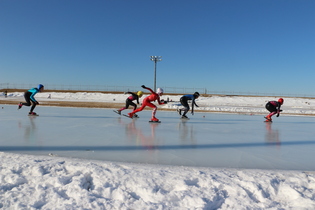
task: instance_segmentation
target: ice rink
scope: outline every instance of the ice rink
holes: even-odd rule
[[[47,107],[37,107],[35,111],[41,116],[35,117],[26,116],[30,108],[25,107],[17,111],[17,106],[5,105],[0,105],[1,136],[0,143],[0,151],[18,153],[73,157],[101,160],[140,163],[194,166],[260,169],[315,170],[315,143],[314,132],[315,118],[311,117],[282,116],[278,118],[274,117],[274,123],[264,123],[263,115],[248,115],[201,113],[189,114],[190,120],[181,120],[176,112],[157,111],[157,116],[162,122],[158,124],[147,123],[151,116],[151,111],[144,111],[139,113],[140,119],[131,119],[118,115],[109,109],[75,108]],[[131,109],[123,111],[127,114]]]

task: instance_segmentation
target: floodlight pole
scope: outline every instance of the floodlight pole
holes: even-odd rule
[[[156,68],[157,62],[162,61],[162,56],[149,56],[152,58],[149,60],[154,61],[154,91],[156,91]]]

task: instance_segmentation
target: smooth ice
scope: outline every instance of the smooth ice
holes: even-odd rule
[[[162,122],[158,124],[153,124],[148,122],[151,116],[151,110],[138,113],[141,118],[133,119],[118,115],[109,109],[77,108],[47,107],[37,107],[35,111],[39,113],[38,117],[27,117],[28,107],[17,110],[17,106],[0,105],[1,136],[0,143],[0,151],[29,154],[60,156],[111,161],[174,165],[236,168],[259,169],[315,170],[315,144],[314,133],[315,119],[310,117],[282,116],[278,118],[274,117],[274,123],[264,123],[262,115],[248,115],[201,113],[189,114],[190,120],[181,120],[175,111],[164,111],[158,110],[156,115]],[[131,109],[123,111],[127,114]]]

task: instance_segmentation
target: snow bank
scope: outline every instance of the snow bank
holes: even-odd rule
[[[0,208],[7,209],[219,209],[315,209],[315,174],[310,172],[286,171],[242,170],[168,166],[129,164],[82,160],[66,158],[34,156],[4,153],[0,153],[1,162],[0,171]]]

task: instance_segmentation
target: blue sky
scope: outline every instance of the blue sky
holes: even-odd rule
[[[235,91],[267,93],[306,94],[314,95],[315,85],[315,0],[309,0],[188,0],[162,0],[158,1],[146,0],[44,0],[0,0],[0,83],[45,84],[141,86],[143,84],[153,88],[154,76],[154,64],[150,59],[151,55],[162,56],[162,61],[157,64],[157,86],[206,88],[210,91]]]

